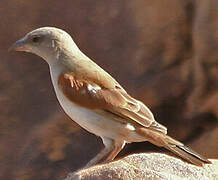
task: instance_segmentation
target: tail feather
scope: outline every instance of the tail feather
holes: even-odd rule
[[[158,146],[164,147],[182,158],[187,161],[198,166],[203,166],[203,164],[211,163],[207,158],[199,154],[186,146],[182,143],[174,139],[167,135],[160,132],[143,128],[138,131],[142,136],[142,134],[146,137],[147,137],[150,142]]]
[[[198,166],[203,166],[203,164],[210,163],[211,163],[208,159],[199,154],[195,152],[189,148],[185,146],[181,146],[169,144],[165,146],[163,146],[167,149],[176,154],[185,160],[189,162]]]
[[[165,140],[166,140],[165,143],[164,147],[169,150],[176,154],[187,161],[192,163],[193,164],[200,166],[201,166],[206,163],[211,163],[208,159],[191,149],[186,146],[180,142],[166,135]]]

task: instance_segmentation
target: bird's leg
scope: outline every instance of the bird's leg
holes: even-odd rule
[[[91,166],[95,165],[99,163],[104,163],[113,160],[122,149],[124,147],[125,143],[124,141],[116,141],[112,139],[106,138],[105,137],[103,138],[102,139],[105,146],[103,150],[92,159],[89,161],[85,167],[86,168],[90,167]]]
[[[104,162],[108,162],[113,160],[123,148],[125,146],[125,142],[123,141],[118,141],[110,140],[114,143],[112,144],[113,148],[111,152],[110,150],[110,152],[105,158],[103,161]],[[103,140],[104,144],[106,144],[105,141],[106,140]]]

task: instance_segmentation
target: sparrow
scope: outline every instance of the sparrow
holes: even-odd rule
[[[61,106],[67,115],[84,129],[102,138],[104,146],[103,150],[92,159],[88,163],[85,167],[89,167],[96,164],[105,162],[112,161],[122,149],[126,143],[148,141],[157,146],[166,148],[190,163],[200,166],[210,162],[208,159],[190,149],[182,143],[174,139],[167,135],[167,128],[156,121],[152,113],[145,104],[129,95],[126,91],[113,77],[94,62],[88,57],[82,53],[68,33],[60,29],[53,27],[43,27],[34,30],[28,33],[21,39],[17,41],[11,46],[10,50],[30,52],[39,56],[45,60],[49,66],[52,83],[58,100]]]

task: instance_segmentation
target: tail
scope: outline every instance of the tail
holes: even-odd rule
[[[149,142],[158,146],[163,147],[169,150],[182,158],[187,161],[193,164],[198,166],[202,166],[205,164],[211,163],[208,159],[189,148],[187,147],[182,143],[178,141],[163,133],[150,129],[144,128],[140,128],[139,130],[138,128],[138,133],[142,135],[147,138]]]
[[[164,147],[169,150],[176,154],[185,160],[189,162],[198,166],[202,166],[204,164],[211,163],[207,158],[201,155],[189,148],[183,144],[170,137],[166,135],[165,134],[166,138],[166,144],[162,147]]]

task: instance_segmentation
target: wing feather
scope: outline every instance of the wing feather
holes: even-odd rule
[[[155,121],[153,115],[147,106],[145,106],[142,102],[135,99],[128,94],[127,94],[125,90],[119,86],[117,86],[117,81],[113,88],[106,88],[99,85],[95,82],[84,79],[79,79],[71,73],[60,74],[58,82],[59,87],[63,92],[68,99],[74,103],[87,108],[95,110],[104,110],[109,111],[122,117],[136,122],[136,123],[141,125],[145,127],[150,127],[150,126],[159,131],[166,133],[166,128]]]

